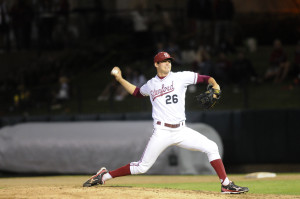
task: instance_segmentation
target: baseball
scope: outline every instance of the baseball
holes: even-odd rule
[[[112,70],[111,74],[117,74],[118,72],[119,71],[115,69],[113,70]]]

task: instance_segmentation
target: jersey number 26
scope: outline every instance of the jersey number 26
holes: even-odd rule
[[[166,95],[166,104],[171,104],[173,101],[173,103],[177,103],[178,101],[177,95],[175,93],[174,95],[170,96],[172,95]]]

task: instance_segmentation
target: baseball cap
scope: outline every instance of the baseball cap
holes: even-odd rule
[[[155,55],[154,60],[154,62],[160,62],[167,59],[174,59],[174,58],[170,56],[167,52],[159,52],[159,53]]]

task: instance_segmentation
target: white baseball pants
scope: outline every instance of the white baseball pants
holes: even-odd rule
[[[190,150],[195,151],[200,151],[206,153],[210,162],[217,159],[221,159],[218,149],[217,144],[209,139],[205,136],[198,132],[192,129],[185,126],[186,125],[176,128],[172,128],[155,125],[152,135],[141,158],[138,162],[130,162],[130,168],[131,174],[139,174],[146,173],[150,169],[157,159],[160,154],[168,147],[174,145]]]

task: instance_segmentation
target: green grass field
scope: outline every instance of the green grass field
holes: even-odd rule
[[[243,175],[230,175],[230,177],[234,182],[236,179],[236,184],[243,186],[249,187],[250,191],[249,193],[254,194],[273,194],[296,195],[300,195],[300,174],[295,173],[293,174],[278,174],[277,177],[273,178],[249,179],[245,179]],[[152,182],[150,183],[118,184],[115,186],[125,186],[142,187],[153,188],[174,189],[187,190],[210,191],[215,192],[220,190],[220,185],[215,181],[217,176],[185,176],[188,178],[200,178],[195,182],[177,182],[175,179],[173,183],[160,183]],[[201,180],[202,179],[205,181],[201,182]],[[171,176],[166,176],[167,178]]]
[[[241,186],[246,186],[250,188],[250,193],[261,194],[279,194],[296,195],[300,195],[300,180],[274,180],[276,181],[270,180],[254,180],[256,181],[241,182],[237,184]],[[212,182],[205,182],[201,183],[170,183],[164,184],[166,183],[158,184],[149,184],[129,185],[132,186],[154,188],[174,189],[189,190],[210,191],[215,192],[215,191],[220,189],[220,185],[218,183]]]

